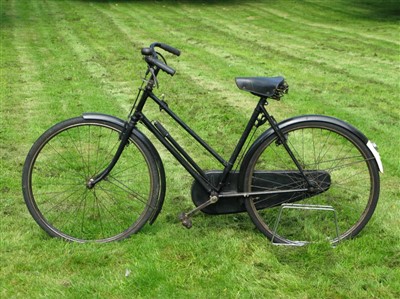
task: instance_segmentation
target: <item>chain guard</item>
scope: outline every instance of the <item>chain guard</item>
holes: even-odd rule
[[[280,205],[284,203],[293,203],[319,194],[328,190],[331,183],[331,179],[328,172],[320,170],[305,171],[306,176],[319,187],[318,190],[312,193],[304,192],[296,192],[276,194],[271,194],[258,196],[256,200],[256,205],[257,209],[262,209],[269,208]],[[258,186],[251,191],[276,190],[282,190],[281,186],[285,186],[286,189],[306,188],[304,179],[298,171],[255,171],[252,184]],[[221,197],[216,203],[201,209],[203,213],[215,215],[247,212],[244,203],[246,199],[242,196],[234,196],[232,197]],[[210,194],[195,180],[192,185],[191,194],[192,200],[195,206],[199,206],[210,198]],[[225,185],[220,193],[235,193],[239,192],[239,172],[231,172]],[[219,182],[223,171],[215,170],[205,172],[208,179],[215,187]]]

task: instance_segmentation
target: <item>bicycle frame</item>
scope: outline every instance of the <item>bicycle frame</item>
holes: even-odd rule
[[[284,190],[285,191],[268,191],[244,193],[234,193],[224,194],[220,192],[226,182],[231,171],[251,132],[253,126],[259,126],[268,121],[275,132],[277,132],[279,138],[307,183],[308,187],[312,185],[304,173],[299,163],[288,146],[285,138],[280,132],[273,117],[269,115],[265,108],[267,102],[266,98],[261,97],[258,102],[238,142],[229,160],[225,160],[209,145],[199,136],[182,120],[174,113],[164,101],[160,99],[153,93],[152,88],[153,84],[150,81],[143,94],[133,115],[132,120],[135,125],[138,121],[142,122],[145,126],[167,149],[192,176],[197,182],[201,184],[206,191],[211,194],[217,194],[221,197],[234,197],[241,196],[246,197],[258,195],[309,191],[309,188]],[[224,166],[221,178],[217,186],[210,183],[204,172],[194,160],[190,156],[172,137],[164,128],[161,124],[155,121],[153,123],[141,112],[148,98],[150,98],[176,122],[219,162]]]
[[[162,126],[160,123],[156,122],[152,123],[140,110],[136,110],[134,116],[136,120],[142,122],[147,129],[152,132],[155,136],[179,162],[193,177],[197,181],[210,193],[213,192],[219,193],[227,179],[229,174],[253,127],[262,111],[261,107],[265,104],[266,99],[261,99],[255,109],[243,133],[230,158],[228,161],[224,160],[220,155],[188,126],[170,109],[166,103],[161,100],[153,93],[149,92],[148,94],[144,93],[142,100],[146,101],[147,97],[151,98],[163,110],[188,133],[224,167],[221,180],[217,186],[213,186],[208,180],[204,172],[194,160],[189,155],[172,137]]]
[[[268,114],[265,108],[268,100],[264,97],[260,98],[229,160],[225,160],[168,107],[167,103],[157,97],[153,92],[153,88],[156,84],[158,70],[152,72],[152,77],[147,82],[146,87],[142,90],[142,94],[129,121],[125,125],[125,130],[121,135],[121,142],[113,159],[106,169],[88,182],[87,187],[91,188],[109,174],[117,162],[129,140],[130,135],[139,122],[143,124],[163,145],[207,192],[217,201],[219,197],[233,197],[231,198],[257,196],[271,194],[312,191],[313,185],[306,176],[301,166],[287,144],[286,139],[280,131],[274,118]],[[307,184],[307,188],[290,189],[286,190],[249,192],[242,193],[236,192],[220,192],[224,186],[235,163],[253,127],[263,125],[267,120],[276,133],[280,142],[282,143]],[[204,172],[188,153],[178,144],[161,124],[156,121],[152,123],[142,112],[146,102],[150,98],[190,135],[220,163],[224,166],[220,180],[216,187],[211,183]]]
[[[158,47],[179,57],[180,51],[163,43],[154,43],[140,51],[147,64],[147,72],[126,121],[111,115],[96,113],[88,113],[65,120],[51,127],[39,137],[30,150],[23,166],[22,189],[25,202],[33,218],[49,235],[77,242],[95,241],[106,242],[121,240],[137,232],[147,223],[153,224],[162,209],[166,192],[166,176],[161,157],[150,140],[140,131],[146,127],[194,178],[191,188],[191,198],[195,207],[190,211],[180,213],[179,218],[186,229],[192,226],[191,216],[199,211],[211,215],[217,215],[247,212],[258,229],[272,241],[285,244],[299,244],[297,235],[316,236],[331,235],[329,226],[322,225],[326,219],[318,216],[306,215],[287,215],[277,231],[280,214],[274,219],[276,212],[292,206],[320,210],[321,204],[338,213],[340,228],[330,241],[334,244],[357,235],[370,219],[376,207],[380,191],[379,170],[383,170],[379,155],[372,142],[356,128],[338,119],[321,115],[304,115],[289,118],[278,123],[267,111],[268,99],[279,100],[289,89],[284,77],[236,77],[235,82],[239,89],[258,96],[258,101],[229,159],[224,159],[169,108],[168,104],[154,94],[153,89],[158,86],[157,77],[160,70],[172,76],[176,72],[154,48]],[[219,163],[218,170],[203,170],[159,122],[149,120],[143,111],[149,99],[162,110]],[[271,125],[252,142],[256,129],[267,122]],[[303,223],[319,229],[303,229]]]

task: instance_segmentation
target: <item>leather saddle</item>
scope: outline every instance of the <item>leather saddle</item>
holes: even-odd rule
[[[279,76],[280,77],[241,77],[235,78],[236,83],[239,89],[249,92],[257,96],[268,98],[271,98],[279,100],[288,90],[288,86],[283,77]]]

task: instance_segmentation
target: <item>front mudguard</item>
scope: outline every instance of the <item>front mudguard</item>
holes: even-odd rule
[[[380,156],[376,148],[376,145],[369,140],[363,133],[353,126],[339,119],[332,117],[320,115],[303,115],[284,120],[277,125],[282,129],[287,127],[296,123],[313,122],[330,123],[338,126],[345,130],[349,131],[351,133],[361,140],[367,147],[371,153],[374,157],[378,167],[379,171],[383,173],[383,167]],[[239,187],[243,192],[244,186],[244,177],[247,166],[250,160],[259,146],[268,138],[275,133],[273,129],[269,128],[260,136],[256,140],[249,149],[246,154],[241,164],[240,169]]]
[[[153,224],[156,219],[161,211],[164,201],[165,197],[166,185],[165,173],[162,161],[157,151],[154,146],[146,136],[135,127],[132,134],[139,138],[142,143],[146,146],[153,156],[156,162],[160,180],[160,189],[156,206],[151,215],[149,223]],[[81,116],[85,119],[90,120],[100,120],[105,122],[109,122],[116,125],[120,126],[122,131],[125,125],[125,121],[111,115],[104,114],[98,113],[85,113]]]

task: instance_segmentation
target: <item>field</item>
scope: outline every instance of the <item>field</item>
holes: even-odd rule
[[[0,64],[1,125],[0,222],[1,227],[0,284],[2,298],[356,298],[400,298],[400,132],[399,128],[400,108],[400,7],[397,1],[350,0],[202,1],[120,1],[48,0],[32,1],[0,0],[1,41]],[[375,215],[357,238],[343,242],[335,247],[318,243],[299,248],[274,246],[256,230],[246,214],[215,216],[200,214],[193,218],[193,229],[187,230],[178,222],[177,215],[194,207],[190,197],[192,177],[155,141],[167,172],[167,193],[163,210],[156,222],[125,241],[103,244],[74,244],[51,238],[36,225],[25,205],[21,190],[21,173],[25,158],[33,142],[52,124],[90,111],[111,114],[125,119],[134,100],[145,68],[139,49],[155,41],[164,42],[182,50],[181,57],[166,56],[169,64],[177,70],[176,76],[160,75],[158,95],[165,94],[165,102],[226,159],[232,152],[256,102],[256,98],[236,88],[234,76],[285,76],[290,86],[289,93],[279,102],[271,101],[270,109],[277,120],[303,114],[324,114],[342,119],[352,124],[378,145],[384,168],[381,178],[381,195]],[[148,105],[150,119],[160,120],[205,169],[218,167],[155,107]]]

